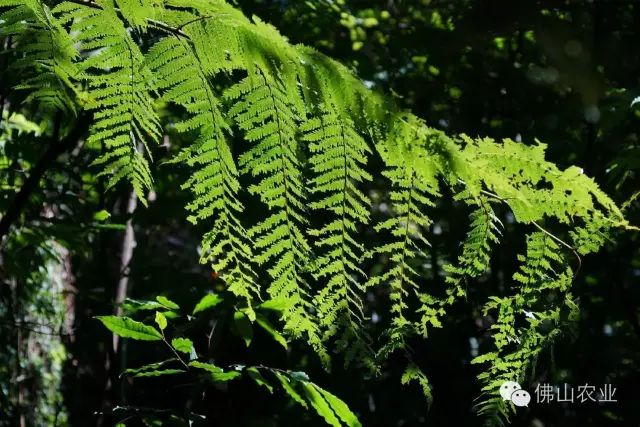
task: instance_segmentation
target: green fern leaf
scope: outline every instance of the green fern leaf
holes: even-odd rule
[[[364,273],[358,265],[364,249],[362,244],[357,241],[358,226],[369,223],[370,200],[359,188],[364,183],[371,180],[370,174],[365,171],[366,160],[371,151],[362,137],[358,134],[349,120],[341,119],[336,112],[327,112],[307,120],[301,127],[312,154],[309,162],[315,175],[310,181],[310,190],[319,200],[310,204],[312,210],[329,210],[336,218],[321,228],[310,232],[317,239],[315,244],[320,254],[314,264],[315,278],[326,283],[314,299],[326,340],[344,330],[338,343],[341,351],[347,350],[346,364],[357,358],[365,357],[369,347],[361,333],[363,317],[362,298]]]
[[[300,114],[296,109],[297,102],[290,100],[296,93],[287,92],[279,82],[270,79],[263,72],[257,72],[227,90],[225,97],[234,103],[228,113],[245,133],[245,139],[252,144],[239,158],[239,164],[244,173],[250,173],[258,182],[248,187],[249,193],[258,195],[272,214],[248,230],[255,243],[256,261],[260,264],[269,264],[268,272],[272,280],[268,288],[271,298],[287,298],[291,303],[283,313],[286,330],[295,337],[305,334],[313,346],[322,354],[322,345],[317,333],[317,327],[309,315],[308,285],[303,276],[310,249],[303,231],[307,221],[304,214],[306,196],[302,181],[298,151],[297,131]]]
[[[76,108],[74,97],[75,88],[71,80],[77,73],[74,61],[78,55],[71,38],[63,28],[47,5],[35,0],[20,1],[10,0],[0,0],[0,9],[8,8],[0,14],[0,36],[13,36],[17,59],[11,63],[10,70],[21,77],[21,83],[15,87],[29,92],[26,102],[32,101],[47,108],[75,112]]]
[[[252,244],[238,217],[244,209],[238,199],[240,188],[236,166],[224,134],[230,130],[221,116],[220,105],[192,48],[184,41],[169,37],[157,42],[147,55],[147,60],[157,79],[157,84],[165,99],[181,106],[191,115],[188,119],[175,125],[176,129],[181,132],[198,131],[199,137],[195,144],[187,148],[173,161],[186,163],[196,170],[183,186],[193,192],[194,200],[186,206],[192,214],[188,219],[194,223],[213,219],[212,229],[203,237],[201,257],[201,263],[211,262],[215,271],[220,273],[229,286],[229,290],[246,301],[247,313],[252,321],[256,319],[252,307],[252,301],[260,296],[252,266]]]
[[[385,145],[379,144],[378,149],[388,168],[383,174],[391,181],[391,190],[389,196],[391,202],[392,216],[375,226],[376,231],[386,233],[391,237],[384,239],[389,242],[374,250],[370,255],[383,255],[390,260],[390,267],[379,276],[372,277],[367,286],[387,285],[390,291],[392,322],[390,330],[386,333],[388,340],[378,354],[384,358],[391,352],[405,347],[405,338],[418,330],[405,315],[409,308],[408,301],[411,293],[422,301],[423,320],[428,312],[434,320],[436,316],[425,308],[430,300],[428,294],[422,290],[416,280],[420,275],[415,265],[426,258],[425,249],[430,246],[425,236],[432,222],[426,213],[433,204],[434,198],[438,196],[438,168],[428,151],[432,136],[436,135],[431,130],[423,128],[414,117],[399,120]],[[426,336],[426,322],[418,327]],[[407,145],[407,141],[417,141],[416,145]],[[440,326],[437,322],[432,320],[434,326]]]
[[[100,174],[109,176],[107,188],[113,187],[122,179],[128,179],[141,201],[146,204],[145,190],[151,189],[152,179],[148,163],[141,150],[149,150],[148,143],[158,141],[160,137],[160,125],[154,105],[153,95],[155,91],[152,74],[144,63],[144,58],[139,48],[118,17],[112,2],[106,0],[100,2],[100,8],[90,8],[68,2],[64,2],[57,6],[55,11],[62,15],[61,22],[70,22],[72,32],[82,51],[91,52],[80,64],[81,78],[88,82],[90,99],[87,108],[94,111],[94,121],[86,144],[104,152],[92,163],[103,168]]]

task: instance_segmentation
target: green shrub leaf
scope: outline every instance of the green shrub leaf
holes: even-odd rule
[[[334,395],[318,386],[315,386],[316,388],[321,394],[328,403],[337,416],[349,427],[361,427],[361,424],[357,417],[350,409],[345,402],[340,399]]]
[[[208,294],[201,299],[195,307],[193,311],[194,315],[201,312],[214,307],[224,300],[217,294]]]
[[[246,371],[250,378],[254,380],[254,382],[260,386],[267,388],[270,393],[273,393],[273,388],[259,371],[256,367],[250,367],[246,369]]]
[[[210,378],[215,382],[227,382],[241,376],[241,373],[237,371],[230,371],[226,372],[221,368],[213,364],[196,361],[189,362],[189,366],[208,372],[210,374]]]
[[[341,427],[341,423],[336,417],[332,409],[319,391],[319,388],[315,384],[308,382],[302,382],[302,386],[308,401],[309,401],[318,414],[330,425],[336,427]]]
[[[256,315],[256,320],[259,326],[261,326],[270,336],[274,338],[274,340],[280,344],[286,349],[289,347],[286,340],[273,326],[266,317],[259,314]]]
[[[125,370],[122,374],[135,374],[146,371],[156,370],[166,364],[177,360],[176,358],[172,358],[159,362],[152,363],[145,365],[138,368],[130,368]]]
[[[152,341],[162,340],[162,336],[160,332],[153,327],[131,319],[127,317],[107,316],[97,316],[96,318],[102,322],[110,331],[119,336],[125,338],[129,338],[137,340]]]
[[[284,390],[294,401],[298,403],[305,408],[309,408],[306,402],[294,388],[292,383],[290,379],[285,375],[277,371],[273,371],[274,374],[279,381],[282,386]]]
[[[176,303],[163,296],[158,296],[157,295],[156,300],[165,307],[171,310],[179,310],[180,308]]]
[[[158,326],[162,332],[167,326],[167,320],[163,313],[159,312],[155,312],[155,321]]]
[[[183,373],[186,371],[179,369],[166,369],[164,370],[143,371],[138,373],[137,373],[133,376],[137,378],[144,377],[156,377],[169,375],[173,375]]]
[[[174,338],[171,343],[172,347],[176,350],[182,352],[182,353],[191,354],[194,348],[193,346],[193,342],[189,339],[185,338]]]
[[[237,334],[244,340],[247,347],[249,346],[252,340],[253,336],[253,331],[251,323],[247,315],[240,311],[236,311],[234,314],[234,327]]]

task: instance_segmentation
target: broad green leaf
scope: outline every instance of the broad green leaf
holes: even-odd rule
[[[194,315],[207,309],[212,308],[219,304],[224,299],[217,294],[208,294],[201,299],[195,307],[193,311]]]
[[[92,224],[90,227],[95,229],[102,230],[118,231],[127,229],[125,224],[105,223],[95,223],[97,224]]]
[[[340,421],[336,417],[328,403],[321,394],[315,384],[308,382],[301,382],[303,388],[308,400],[319,415],[330,425],[336,427],[341,427]]]
[[[164,306],[156,301],[143,301],[131,299],[127,298],[122,305],[123,309],[132,313],[139,311],[148,310],[156,310],[160,308],[165,308]]]
[[[158,296],[157,295],[156,300],[165,307],[172,310],[179,310],[180,308],[176,303],[163,296]]]
[[[156,377],[168,375],[173,375],[182,373],[186,372],[186,371],[179,369],[166,369],[164,370],[143,371],[133,375],[133,376],[137,378],[144,377]]]
[[[96,318],[102,322],[110,331],[121,337],[139,340],[153,341],[162,340],[162,336],[160,332],[153,327],[131,319],[127,317],[107,316],[97,316]]]
[[[234,324],[235,330],[240,337],[244,340],[247,347],[249,346],[252,340],[253,336],[253,331],[251,323],[247,315],[240,311],[236,311],[234,314]]]
[[[175,361],[179,360],[175,358],[171,358],[160,362],[151,363],[151,364],[144,365],[138,368],[131,368],[127,369],[122,373],[125,374],[136,374],[145,371],[156,370],[166,364]]]
[[[165,316],[160,312],[156,312],[155,315],[155,321],[156,323],[159,327],[162,332],[167,326],[167,320]]]
[[[310,380],[308,374],[302,371],[291,371],[290,373],[289,371],[289,376],[292,380],[297,381],[308,381]]]
[[[190,354],[193,350],[193,343],[190,339],[184,338],[174,338],[171,343],[171,344],[174,349],[183,353]]]
[[[179,317],[180,317],[179,314],[173,311],[163,311],[162,314],[168,319],[175,319]]]
[[[223,372],[223,369],[213,364],[197,361],[190,361],[189,366],[199,369],[204,370],[208,372],[215,373]]]
[[[237,371],[232,371],[226,372],[221,368],[213,364],[196,361],[189,362],[189,366],[206,371],[210,374],[211,379],[215,382],[226,382],[234,379],[242,375]]]
[[[259,371],[256,367],[250,367],[246,369],[246,371],[251,379],[252,378],[259,386],[262,386],[268,389],[268,390],[272,395],[273,391],[273,388]]]
[[[260,314],[256,314],[256,320],[259,326],[260,326],[274,338],[277,343],[281,344],[286,350],[288,347],[287,342],[285,338],[273,327],[266,317]]]
[[[294,388],[292,384],[290,383],[290,379],[285,375],[277,371],[273,370],[273,372],[285,391],[294,401],[298,403],[305,408],[309,408],[306,402]]]
[[[345,402],[340,399],[334,395],[318,386],[316,386],[317,390],[319,391],[335,413],[347,426],[352,427],[361,427],[361,424],[357,417],[350,409]]]
[[[235,371],[226,371],[221,373],[215,374],[211,374],[211,379],[215,382],[227,382],[237,378],[243,375],[239,372]]]
[[[104,210],[102,210],[95,213],[94,212],[93,219],[96,221],[101,222],[106,221],[109,217],[110,219],[111,215],[108,211]]]

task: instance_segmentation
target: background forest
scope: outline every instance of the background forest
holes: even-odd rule
[[[190,425],[242,426],[327,425],[320,409],[306,411],[290,392],[272,393],[254,377],[203,384],[196,378],[122,376],[123,370],[174,357],[167,348],[121,338],[114,353],[114,336],[94,317],[126,313],[162,330],[167,321],[178,332],[188,331],[196,346],[215,353],[216,364],[276,368],[268,375],[293,375],[292,382],[304,377],[343,400],[364,426],[473,426],[504,419],[500,416],[478,414],[482,368],[470,360],[490,350],[493,318],[482,310],[489,297],[507,295],[525,247],[525,228],[507,208],[496,205],[495,213],[503,227],[500,244],[493,247],[486,273],[464,282],[465,297],[448,307],[439,327],[430,328],[427,339],[408,336],[407,351],[390,354],[379,373],[343,363],[344,352],[336,356],[328,372],[310,342],[288,338],[273,306],[257,310],[259,322],[250,322],[251,313],[236,310],[242,304],[224,293],[228,283],[208,263],[200,264],[202,236],[212,227],[204,221],[195,225],[186,219],[185,207],[194,201],[181,186],[190,179],[188,169],[168,162],[192,136],[165,125],[157,145],[151,146],[153,184],[144,204],[126,181],[114,186],[91,165],[97,151],[78,148],[90,125],[73,127],[66,138],[67,149],[56,143],[64,108],[53,114],[42,114],[20,67],[21,52],[12,49],[15,40],[0,17],[0,233],[0,426]],[[429,0],[337,1],[239,0],[231,3],[249,17],[253,15],[272,25],[293,44],[308,45],[347,66],[370,89],[387,94],[400,109],[406,109],[448,135],[510,139],[533,147],[538,139],[547,144],[546,159],[563,169],[576,164],[621,208],[630,224],[640,225],[638,169],[640,165],[640,54],[640,2],[609,0],[547,2],[494,0]],[[640,250],[637,231],[614,229],[597,252],[582,256],[570,289],[581,311],[578,319],[536,357],[537,363],[526,383],[613,385],[617,389],[614,403],[538,403],[534,402],[508,415],[513,426],[638,426],[640,397]],[[430,211],[429,241],[422,279],[435,286],[446,282],[444,266],[455,258],[468,230],[468,211],[459,208],[446,188]],[[391,308],[384,289],[367,289],[364,300],[365,321],[374,337]],[[383,218],[389,209],[389,196],[376,190],[383,166],[371,160],[372,179],[361,186],[371,199],[373,219]],[[193,320],[171,308],[176,302],[187,314],[200,302],[215,308],[215,318]],[[256,218],[266,210],[257,198],[242,199],[247,217]],[[163,124],[184,120],[184,111],[169,105],[160,112]],[[366,226],[358,230],[371,247],[385,244]],[[366,272],[383,271],[388,260],[382,257],[366,261]],[[426,375],[406,379],[407,356]],[[149,317],[146,308],[166,310],[167,319]],[[72,122],[88,122],[85,111],[77,111]],[[224,301],[201,299],[212,291]],[[316,214],[318,223],[328,221],[329,215]],[[249,188],[251,180],[243,177],[239,185]],[[6,11],[14,3],[0,1]]]

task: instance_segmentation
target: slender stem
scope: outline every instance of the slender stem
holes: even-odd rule
[[[554,235],[542,227],[537,222],[533,221],[532,224],[542,232],[547,235],[555,241],[568,249],[572,251],[577,260],[578,264],[575,272],[573,276],[575,278],[581,269],[582,264],[582,260],[576,249],[558,237]],[[508,205],[507,200],[489,191],[481,190],[482,193],[503,202]]]
[[[573,251],[575,251],[575,249],[567,243],[562,240],[545,229],[537,223],[533,221],[533,225],[541,231],[550,237],[558,243]]]
[[[193,23],[194,23],[205,20],[215,17],[215,16],[204,15],[188,21],[175,28],[176,31],[181,31],[184,27]]]
[[[582,263],[581,257],[580,257],[575,248],[574,248],[562,240],[546,230],[534,221],[533,224],[535,227],[558,243],[559,243],[567,248],[572,251],[578,262],[576,270],[574,273],[573,278],[575,278],[581,269]]]
[[[137,206],[137,197],[135,191],[131,190],[127,200],[126,213],[127,219],[125,229],[125,233],[122,242],[120,254],[120,264],[118,282],[116,290],[115,303],[115,316],[122,316],[122,304],[125,300],[128,292],[129,282],[130,265],[136,243],[132,216]],[[117,334],[113,334],[113,349],[117,354],[119,347],[119,338]]]
[[[162,337],[163,341],[170,349],[177,358],[182,364],[185,368],[189,369],[189,367],[178,353],[173,347],[167,340],[164,334],[164,330],[161,330]]]

